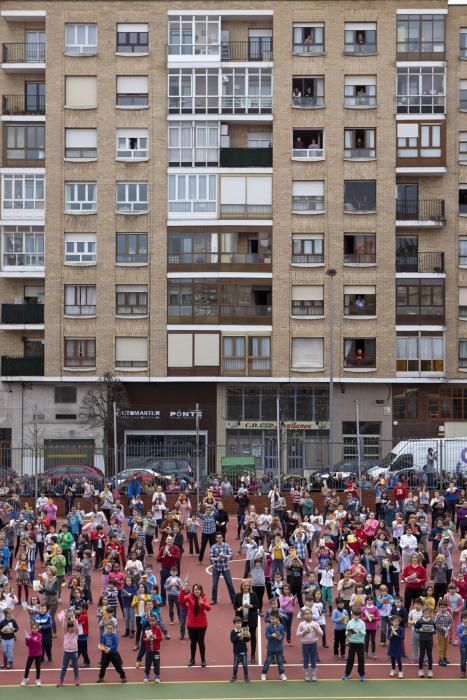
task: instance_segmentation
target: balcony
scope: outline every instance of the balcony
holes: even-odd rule
[[[248,41],[230,41],[221,43],[221,61],[227,62],[232,61],[243,62],[241,61],[258,62],[271,62],[273,59],[273,46],[271,37],[256,37]]]
[[[169,305],[167,314],[168,322],[177,324],[184,323],[209,324],[221,323],[266,325],[270,325],[272,321],[272,306],[257,305],[253,304],[229,305],[207,304],[209,305],[185,305],[181,306]]]
[[[7,356],[1,356],[1,376],[44,376],[44,356],[23,357]]]
[[[44,325],[44,305],[36,303],[24,303],[22,304],[2,304],[1,309],[1,323],[10,326],[40,325]]]
[[[272,167],[272,148],[220,148],[220,167],[243,168],[253,167],[268,168]]]
[[[35,72],[45,70],[46,52],[46,43],[4,43],[2,46],[2,68],[8,72],[18,72],[22,73],[29,72]]]
[[[224,95],[222,96],[203,96],[187,97],[169,96],[169,114],[207,114],[258,115],[263,114],[272,115],[272,95],[254,95],[250,96],[234,95]]]
[[[45,115],[45,97],[43,96],[6,95],[2,95],[2,114],[10,116],[17,115],[26,116]]]
[[[444,200],[396,200],[396,226],[423,227],[440,227],[444,226],[446,222],[445,213],[445,204]]]
[[[270,219],[272,215],[272,204],[225,204],[221,203],[220,208],[220,218],[231,219]]]
[[[396,256],[396,272],[401,273],[444,273],[444,252],[420,252],[413,255]]]
[[[205,251],[207,252],[168,254],[167,263],[167,267],[168,271],[212,271],[216,270],[229,272],[244,271],[247,267],[248,271],[269,272],[272,268],[272,260],[271,253],[266,254],[231,252]]]

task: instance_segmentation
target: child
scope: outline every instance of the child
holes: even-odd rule
[[[28,652],[24,674],[24,676],[21,682],[21,686],[26,686],[28,683],[29,672],[34,662],[35,665],[36,675],[35,686],[41,686],[40,674],[41,672],[42,646],[42,635],[39,630],[39,626],[35,621],[31,625],[31,633],[26,635],[25,640]]]
[[[283,585],[282,577],[280,573],[278,572],[274,574],[274,577],[271,583],[271,593],[273,598],[278,598],[282,591]]]
[[[160,643],[162,639],[162,632],[157,622],[155,615],[150,615],[148,627],[144,630],[145,658],[145,671],[144,682],[147,683],[150,679],[151,665],[154,669],[155,683],[160,683]]]
[[[189,546],[189,553],[192,557],[194,553],[199,554],[199,544],[197,531],[201,526],[199,522],[196,519],[188,518],[186,522],[186,527]]]
[[[290,592],[290,586],[285,582],[283,586],[283,592],[278,597],[280,607],[285,616],[284,622],[286,634],[287,644],[291,647],[291,630],[296,598]]]
[[[392,607],[394,603],[394,599],[388,592],[387,586],[381,583],[376,600],[376,605],[380,613],[381,637],[380,644],[382,647],[386,646],[387,629],[389,618],[391,614]]]
[[[49,612],[47,612],[47,606],[44,602],[39,605],[39,610],[35,615],[33,621],[38,625],[41,636],[42,646],[41,663],[45,662],[45,656],[47,656],[48,661],[52,662],[52,650],[53,628],[53,623],[52,618]]]
[[[412,629],[412,662],[417,664],[419,655],[419,632],[415,629],[415,625],[418,620],[422,617],[423,613],[422,607],[423,605],[423,599],[420,597],[415,599],[414,604],[414,608],[409,612],[408,619],[408,624]]]
[[[110,578],[106,587],[103,592],[107,599],[107,607],[112,609],[112,616],[116,617],[118,602],[118,592],[115,581]]]
[[[362,608],[366,603],[366,595],[364,592],[364,588],[363,584],[356,584],[355,591],[352,595],[350,600],[350,604],[351,608],[356,606]]]
[[[118,651],[119,638],[112,621],[106,624],[104,633],[102,637],[102,641],[98,645],[99,650],[102,652],[99,674],[96,683],[103,683],[107,667],[108,667],[111,662],[112,664],[119,675],[122,683],[126,683],[127,681],[125,673],[122,666],[122,660]]]
[[[26,553],[22,552],[19,556],[15,566],[17,590],[18,596],[18,601],[21,605],[22,591],[24,590],[25,601],[28,602],[29,592],[29,585],[30,568]]]
[[[428,677],[433,678],[433,673],[432,669],[433,663],[432,653],[433,649],[433,637],[436,631],[435,623],[432,617],[432,613],[431,608],[425,607],[421,618],[415,623],[415,628],[419,633],[419,666],[418,677],[424,677],[424,672],[423,668],[425,655],[426,654],[428,661]]]
[[[233,657],[234,655],[231,682],[235,682],[237,678],[237,673],[239,664],[242,664],[245,682],[249,682],[247,658],[247,646],[246,642],[250,639],[250,634],[248,628],[244,628],[242,620],[239,616],[233,619],[234,628],[230,634],[230,640],[233,646]]]
[[[461,595],[456,590],[455,584],[451,583],[448,586],[448,590],[444,598],[453,620],[453,623],[449,631],[449,642],[457,646],[456,630],[459,624],[461,611],[463,610],[464,605],[464,601]]]
[[[271,607],[266,611],[265,618],[265,622],[268,623],[270,622],[270,616],[275,612],[278,616],[280,621],[285,624],[285,615],[283,611],[279,608],[279,602],[278,598],[271,598]]]
[[[438,645],[438,666],[448,666],[447,653],[449,632],[453,625],[453,619],[451,614],[448,610],[447,602],[443,598],[439,603],[439,608],[434,620],[436,628],[437,641]]]
[[[303,660],[304,680],[309,682],[310,678],[308,672],[308,665],[311,665],[311,681],[317,681],[317,641],[323,634],[321,627],[318,622],[312,619],[312,611],[307,608],[303,611],[303,620],[299,623],[296,634],[301,640]]]
[[[188,577],[186,577],[183,583],[183,586],[178,598],[179,610],[180,634],[180,641],[185,639],[187,612],[186,600],[191,593],[191,589],[190,584]]]
[[[318,570],[318,574],[320,574],[320,583],[324,607],[326,608],[326,603],[329,608],[329,612],[332,613],[332,595],[334,583],[334,573],[331,562],[327,562],[323,570]]]
[[[376,659],[376,632],[380,619],[380,612],[374,603],[374,599],[371,595],[367,597],[366,604],[362,609],[361,614],[361,618],[365,625],[366,630],[365,641],[365,655],[368,656],[370,643],[371,642],[372,659]]]
[[[61,672],[57,683],[57,687],[62,687],[66,672],[70,663],[72,664],[74,675],[75,686],[79,686],[78,653],[78,625],[75,618],[73,610],[69,609],[65,614],[62,624],[64,634],[63,645],[63,658]]]
[[[76,620],[78,624],[78,660],[81,655],[83,657],[83,661],[80,668],[88,668],[90,665],[90,661],[88,653],[88,640],[89,630],[88,609],[88,605],[86,602],[82,602],[76,616]]]
[[[183,586],[183,582],[177,573],[177,567],[173,566],[170,570],[170,575],[167,579],[164,585],[168,602],[169,612],[169,621],[172,626],[174,623],[174,608],[176,608],[179,621],[180,621],[180,610],[178,600],[178,598]]]
[[[12,669],[13,664],[15,635],[18,630],[18,626],[16,622],[13,618],[13,614],[11,608],[4,608],[4,618],[0,623],[0,636],[2,645],[3,661],[2,668]]]
[[[364,646],[366,631],[364,623],[360,618],[361,614],[361,609],[357,607],[352,609],[351,618],[346,627],[346,636],[348,640],[348,655],[344,674],[341,679],[346,680],[350,677],[354,664],[355,656],[357,654],[358,664],[358,670],[360,681],[365,681],[365,665]]]
[[[332,621],[334,625],[334,658],[337,660],[340,648],[340,651],[341,660],[345,658],[346,628],[349,618],[349,614],[344,605],[344,601],[341,597],[336,600],[336,608],[332,614]]]
[[[122,637],[130,636],[132,639],[135,635],[135,629],[136,625],[135,620],[135,610],[132,604],[134,597],[137,592],[137,588],[133,581],[132,575],[127,575],[125,578],[125,583],[121,591],[121,601],[123,614],[125,625],[125,632]]]
[[[288,680],[284,670],[283,651],[284,628],[279,619],[279,614],[276,612],[270,612],[270,622],[266,625],[267,655],[262,668],[261,676],[261,680],[267,680],[267,672],[274,659],[276,660],[280,677],[283,681]]]
[[[457,637],[459,641],[460,651],[460,674],[461,678],[466,678],[467,654],[467,610],[461,614],[461,622],[457,629]]]
[[[265,571],[263,565],[263,557],[257,557],[254,562],[254,565],[251,570],[251,583],[253,592],[256,594],[259,602],[259,615],[262,615],[263,600],[264,596],[265,588]]]
[[[322,640],[323,648],[328,648],[326,637],[326,629],[325,608],[325,604],[323,603],[321,589],[316,589],[313,594],[312,614],[313,620],[319,623],[322,633]]]
[[[394,677],[396,672],[395,669],[397,662],[398,670],[398,677],[403,678],[402,662],[403,648],[402,648],[404,636],[404,630],[400,623],[401,623],[399,616],[393,615],[390,619],[390,624],[388,632],[389,639],[388,652],[391,662],[391,667],[390,676]]]

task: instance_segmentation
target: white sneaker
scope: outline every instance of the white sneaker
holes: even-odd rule
[[[399,671],[398,676],[398,677],[402,679],[403,677],[404,679],[404,675],[402,671]]]
[[[283,681],[286,681],[287,679],[287,677],[285,673],[284,673],[280,675],[280,679]]]
[[[149,681],[149,677],[148,676],[144,676],[143,682],[146,683],[150,682]]]
[[[312,682],[316,682],[318,680],[317,678],[317,674],[314,672],[312,672],[311,676],[311,680]]]
[[[434,671],[430,670],[428,672],[428,678],[433,678],[433,672]]]
[[[418,672],[418,677],[422,678],[423,676],[424,678],[424,672],[421,668]]]
[[[267,679],[267,678],[266,674],[261,674],[261,679],[262,681],[266,681]]]
[[[20,685],[22,686],[26,686],[28,684],[28,680],[26,678],[22,678],[24,679],[22,680]]]
[[[154,682],[156,683],[160,683],[161,681],[160,682],[160,677],[158,676],[156,676]]]
[[[389,674],[390,677],[394,677],[395,675],[395,670],[391,670]]]

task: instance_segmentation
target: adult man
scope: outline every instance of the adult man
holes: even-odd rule
[[[235,592],[232,581],[231,573],[229,567],[229,562],[232,558],[232,551],[230,546],[224,542],[221,533],[217,533],[215,544],[211,546],[210,559],[212,566],[212,586],[211,605],[217,604],[217,598],[218,582],[221,575],[223,576],[228,590],[232,604],[235,598]]]
[[[157,557],[157,561],[161,564],[160,577],[160,593],[164,606],[166,602],[166,597],[165,582],[169,577],[171,568],[173,567],[177,568],[178,562],[180,558],[180,550],[178,546],[174,544],[173,536],[168,535],[166,539],[165,544],[160,547]]]
[[[216,541],[216,509],[214,509],[210,506],[206,506],[205,513],[198,512],[197,515],[202,521],[202,527],[201,544],[199,556],[199,563],[202,563],[207,543],[209,542],[211,549]]]
[[[226,536],[227,524],[229,520],[228,512],[224,510],[222,502],[217,502],[216,522],[217,532],[221,534],[224,540]]]

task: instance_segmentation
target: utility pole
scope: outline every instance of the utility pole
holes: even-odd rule
[[[34,406],[33,425],[33,435],[34,457],[34,485],[35,499],[37,502],[38,494],[38,424],[37,405]]]
[[[333,371],[334,347],[333,339],[334,329],[334,322],[333,279],[337,273],[335,269],[327,269],[326,274],[329,278],[329,295],[328,318],[328,354],[329,376],[329,415],[328,448],[328,458],[330,471],[332,471],[334,463],[334,391],[333,386],[334,382]]]
[[[276,431],[277,453],[277,459],[278,481],[278,488],[280,492],[281,486],[281,436],[280,413],[280,399],[279,388],[276,398]]]
[[[357,447],[357,466],[358,470],[359,490],[360,505],[362,505],[362,487],[361,483],[362,479],[361,474],[361,439],[360,435],[359,414],[359,407],[358,400],[355,400],[355,411],[356,425]]]
[[[200,507],[200,445],[199,422],[200,418],[199,403],[196,403],[196,413],[195,424],[196,428],[195,445],[195,459],[196,481],[196,487],[197,503],[196,507],[198,511]]]
[[[118,444],[117,435],[117,405],[115,401],[113,403],[113,430],[114,452],[114,460],[115,482],[115,488],[118,492],[118,463],[117,442]]]

